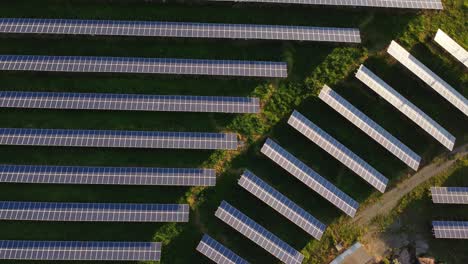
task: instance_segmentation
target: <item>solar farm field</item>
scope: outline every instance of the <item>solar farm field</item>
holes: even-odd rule
[[[415,172],[408,166],[318,98],[319,90],[326,84],[420,156],[422,167],[438,155],[449,150],[353,76],[362,63],[438,123],[456,138],[455,148],[468,143],[468,117],[386,53],[387,47],[393,39],[453,87],[464,97],[468,97],[468,76],[466,67],[441,49],[433,39],[439,27],[467,49],[466,6],[459,0],[444,0],[444,11],[284,5],[214,1],[177,1],[165,3],[157,1],[19,0],[0,3],[0,18],[41,18],[158,21],[360,28],[362,44],[311,41],[114,36],[23,34],[0,34],[0,55],[79,56],[149,58],[168,58],[286,62],[288,66],[288,78],[262,78],[258,77],[85,72],[40,72],[0,71],[0,91],[11,91],[161,95],[260,97],[261,113],[234,113],[127,111],[55,109],[0,108],[0,128],[150,131],[219,133],[235,133],[243,143],[237,150],[18,146],[0,145],[0,164],[66,166],[117,167],[206,168],[217,170],[216,185],[203,187],[173,186],[28,184],[0,183],[0,201],[17,201],[91,203],[190,204],[189,223],[51,222],[0,221],[0,240],[75,241],[134,241],[162,243],[161,264],[211,263],[195,249],[205,233],[251,263],[278,263],[277,259],[216,217],[215,213],[223,199],[305,256],[303,263],[325,263],[336,253],[332,247],[335,242],[351,243],[358,236],[351,227],[332,225],[349,216],[296,179],[259,151],[269,137],[360,204],[378,198],[379,192],[327,152],[286,123],[294,108],[389,179],[387,190],[393,188],[398,181]],[[238,180],[246,168],[304,209],[319,221],[336,229],[326,231],[320,242],[237,184]],[[457,248],[466,248],[467,242],[461,240]]]

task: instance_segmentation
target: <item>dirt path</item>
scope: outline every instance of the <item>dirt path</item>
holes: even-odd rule
[[[351,221],[360,225],[368,225],[372,219],[379,215],[384,215],[390,212],[398,203],[400,199],[422,183],[443,172],[452,166],[457,159],[455,158],[451,159],[447,159],[448,157],[453,156],[462,157],[468,155],[468,144],[466,144],[446,154],[441,157],[443,161],[430,164],[421,169],[411,177],[403,181],[390,191],[383,194],[379,201],[366,208],[361,211],[359,211],[355,218]]]

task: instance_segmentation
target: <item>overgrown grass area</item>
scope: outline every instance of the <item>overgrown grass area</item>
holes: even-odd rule
[[[12,164],[41,164],[119,166],[204,167],[216,168],[220,175],[215,188],[198,188],[23,185],[0,184],[0,200],[127,202],[163,203],[168,202],[189,202],[192,207],[190,222],[186,224],[116,224],[0,222],[0,239],[87,240],[152,240],[164,242],[162,263],[202,263],[208,261],[195,252],[195,248],[203,233],[209,234],[253,263],[276,263],[273,257],[216,218],[214,212],[221,200],[226,200],[297,249],[302,249],[307,258],[306,263],[321,263],[334,254],[333,245],[338,242],[351,243],[359,236],[359,231],[350,226],[340,226],[344,218],[338,210],[259,153],[265,138],[269,136],[359,202],[364,202],[370,195],[377,196],[372,188],[330,156],[286,124],[286,119],[294,107],[362,157],[391,180],[392,184],[412,172],[402,163],[315,97],[323,84],[327,84],[421,155],[426,163],[446,149],[353,77],[353,73],[362,62],[457,137],[457,146],[468,141],[468,118],[462,114],[382,51],[396,37],[420,59],[468,98],[466,69],[430,41],[438,26],[450,33],[461,43],[467,39],[462,2],[449,0],[445,2],[446,10],[442,12],[416,12],[374,9],[215,4],[154,3],[141,1],[43,1],[19,0],[12,3],[0,3],[0,17],[31,17],[154,20],[360,27],[364,41],[362,46],[347,47],[335,44],[264,41],[246,41],[139,38],[0,36],[0,54],[26,54],[167,57],[288,61],[290,74],[287,80],[280,80],[112,74],[1,73],[1,90],[28,90],[170,94],[257,96],[262,99],[263,109],[261,115],[236,115],[214,114],[70,111],[0,109],[0,127],[11,127],[158,130],[181,131],[235,131],[247,144],[239,151],[202,151],[8,147],[0,146],[0,162]],[[246,167],[331,227],[322,241],[315,241],[301,230],[237,186],[237,179]]]

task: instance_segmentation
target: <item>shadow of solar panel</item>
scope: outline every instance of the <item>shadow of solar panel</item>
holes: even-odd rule
[[[301,264],[304,256],[300,253],[273,234],[242,213],[223,200],[215,213],[216,218],[217,217],[240,233],[248,238],[274,256],[286,264]]]
[[[124,94],[73,93],[43,92],[0,91],[0,107],[11,108],[33,108],[56,109],[116,110],[135,111],[158,111],[181,112],[208,112],[231,113],[258,113],[260,110],[260,102],[258,98],[238,97],[204,96],[152,95]]]
[[[435,238],[442,239],[468,239],[468,221],[434,221],[432,222]]]
[[[385,192],[386,186],[388,182],[388,179],[375,169],[331,136],[298,112],[294,111],[287,122],[290,125],[339,161],[371,185],[381,192]]]
[[[33,34],[69,34],[73,35],[138,36],[198,38],[231,39],[254,39],[277,40],[318,41],[354,43],[361,43],[359,29],[352,28],[316,27],[269,25],[238,24],[171,22],[131,21],[105,20],[89,20],[55,19],[13,18],[2,18],[0,21],[0,33]]]
[[[418,77],[440,95],[463,113],[468,117],[468,103],[467,99],[462,96],[459,92],[437,75],[413,56],[397,43],[393,40],[388,48],[387,52],[392,56],[404,66]]]
[[[238,182],[239,185],[254,195],[259,199],[305,231],[318,240],[320,240],[326,228],[326,226],[315,218],[310,214],[295,203],[279,192],[248,170],[245,170]]]
[[[104,261],[159,261],[161,257],[161,243],[145,242],[134,242],[74,241],[31,241],[9,240],[0,240],[0,259],[27,260],[81,260]]]
[[[322,5],[345,6],[353,6],[370,7],[393,8],[418,9],[443,9],[442,2],[439,0],[362,0],[358,1],[350,0],[287,0],[210,0],[208,1],[225,2],[235,2],[250,3],[248,2],[257,3],[291,4],[314,5]]]
[[[355,76],[381,97],[383,98],[416,124],[419,126],[443,145],[450,150],[453,149],[455,142],[455,137],[428,116],[421,110],[400,94],[363,65],[361,65]]]
[[[434,39],[436,43],[437,43],[454,57],[461,62],[467,67],[468,67],[468,52],[461,46],[457,43],[444,32],[441,30],[439,28]]]
[[[353,218],[359,206],[358,203],[327,180],[321,176],[305,164],[270,139],[269,137],[261,149],[261,152],[269,158],[317,193],[331,203],[351,217]]]
[[[20,145],[43,146],[91,147],[133,148],[151,148],[174,149],[237,149],[238,146],[237,135],[232,133],[209,133],[187,132],[167,132],[145,131],[98,130],[73,130],[51,129],[33,129],[11,128],[0,128],[0,145]]]
[[[421,157],[414,152],[400,141],[379,125],[362,112],[356,108],[332,89],[325,85],[322,89],[319,95],[319,98],[357,127],[381,145],[414,170],[418,169],[421,159]]]
[[[187,204],[126,204],[104,203],[66,203],[44,202],[27,202],[5,201],[0,201],[0,219],[5,220],[42,221],[103,222],[188,222],[189,218],[189,208]]]
[[[468,187],[431,187],[431,193],[432,199],[434,203],[447,204],[468,204]]]
[[[205,234],[202,239],[199,243],[196,249],[211,260],[218,264],[248,264],[250,263],[243,259],[232,251],[221,244],[209,236]]]
[[[201,75],[216,76],[232,76],[284,78],[287,77],[287,63],[283,62],[251,61],[225,60],[208,60],[186,59],[160,58],[106,57],[63,56],[8,55],[0,55],[0,70],[7,71],[35,71],[58,72],[77,72],[110,73],[134,73],[157,74]]]
[[[33,183],[62,184],[86,184],[109,185],[151,185],[174,186],[215,186],[216,182],[216,177],[215,170],[211,169],[185,168],[159,168],[137,167],[89,167],[67,166],[45,166],[23,165],[0,165],[0,182],[19,183]]]

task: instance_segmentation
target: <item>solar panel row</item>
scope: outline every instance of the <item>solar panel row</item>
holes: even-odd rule
[[[8,18],[0,18],[0,33],[41,34],[62,34],[85,35],[94,35],[143,36],[170,37],[207,38],[248,39],[285,40],[314,41],[341,42],[361,43],[359,29],[351,28],[316,27],[294,26],[264,25],[234,24],[193,23],[183,22],[167,22],[133,21],[91,20],[55,19]]]
[[[429,86],[443,97],[468,117],[468,100],[450,85],[414,57],[396,42],[392,41],[387,51],[392,56]]]
[[[196,249],[201,253],[213,261],[218,264],[250,264],[248,262],[223,245],[218,242],[209,236],[205,234],[202,239],[199,243]]]
[[[284,263],[289,264],[301,264],[304,256],[300,253],[273,234],[238,210],[223,200],[215,213],[216,218],[217,217],[240,233],[248,238]]]
[[[468,187],[431,187],[431,193],[432,199],[434,203],[447,204],[468,204]]]
[[[441,30],[439,28],[434,39],[436,43],[437,43],[443,48],[467,67],[468,67],[468,52],[461,46],[457,43],[444,32]]]
[[[223,76],[267,77],[282,78],[287,77],[287,64],[283,62],[250,61],[216,60],[180,59],[164,58],[143,58],[121,57],[95,57],[73,56],[49,56],[27,55],[0,55],[0,70],[7,71],[36,71],[59,72],[127,73],[165,74],[200,75]]]
[[[6,201],[0,201],[0,220],[7,220],[44,221],[66,221],[89,222],[188,222],[189,218],[189,208],[187,204],[122,204],[100,203],[66,203],[44,202],[28,202]]]
[[[327,180],[321,176],[305,164],[284,149],[276,143],[270,139],[267,140],[261,149],[261,152],[288,172],[331,203],[351,217],[353,218],[359,206],[358,203]]]
[[[258,98],[238,97],[206,96],[186,96],[164,95],[113,94],[83,93],[40,92],[0,91],[0,107],[11,108],[34,108],[57,109],[80,109],[103,110],[151,111],[190,112],[209,112],[232,113],[258,113],[260,110],[260,103]]]
[[[376,93],[383,98],[419,126],[443,145],[450,150],[453,149],[455,142],[455,137],[428,116],[421,110],[400,94],[362,64],[355,76]]]
[[[17,183],[36,183],[59,184],[89,184],[112,185],[153,185],[176,186],[214,186],[216,183],[216,177],[215,170],[211,169],[185,168],[158,168],[136,167],[95,167],[73,166],[45,166],[23,165],[10,165],[0,164],[0,182]]]
[[[291,4],[314,5],[322,5],[345,6],[354,6],[371,7],[394,8],[417,9],[443,9],[442,2],[439,0],[211,0],[209,1],[224,2],[240,2],[247,3],[251,2],[254,3]]]
[[[432,224],[433,224],[433,228],[434,234],[436,238],[445,239],[468,239],[468,221],[433,221]]]
[[[31,241],[9,240],[0,240],[0,259],[19,260],[88,260],[97,261],[101,260],[118,261],[159,261],[161,257],[161,243],[145,242],[120,242],[86,241]]]
[[[288,120],[288,124],[290,125],[339,161],[381,192],[385,192],[386,186],[388,182],[388,179],[375,169],[347,148],[304,116],[295,110]]]
[[[414,170],[418,169],[421,159],[421,157],[414,152],[400,141],[379,125],[337,93],[327,86],[325,85],[322,89],[318,97],[332,108],[343,116],[349,121],[359,128],[378,143],[384,147],[389,151]]]
[[[295,203],[279,192],[248,170],[245,170],[238,182],[239,185],[251,193],[302,229],[318,240],[320,240],[326,228],[326,226],[315,218],[310,214]]]
[[[131,148],[153,148],[176,149],[236,149],[238,146],[237,135],[232,133],[207,133],[185,132],[166,132],[144,131],[97,130],[72,130],[50,129],[33,129],[11,128],[0,128],[0,145],[22,145],[45,146],[89,147],[108,147]]]

